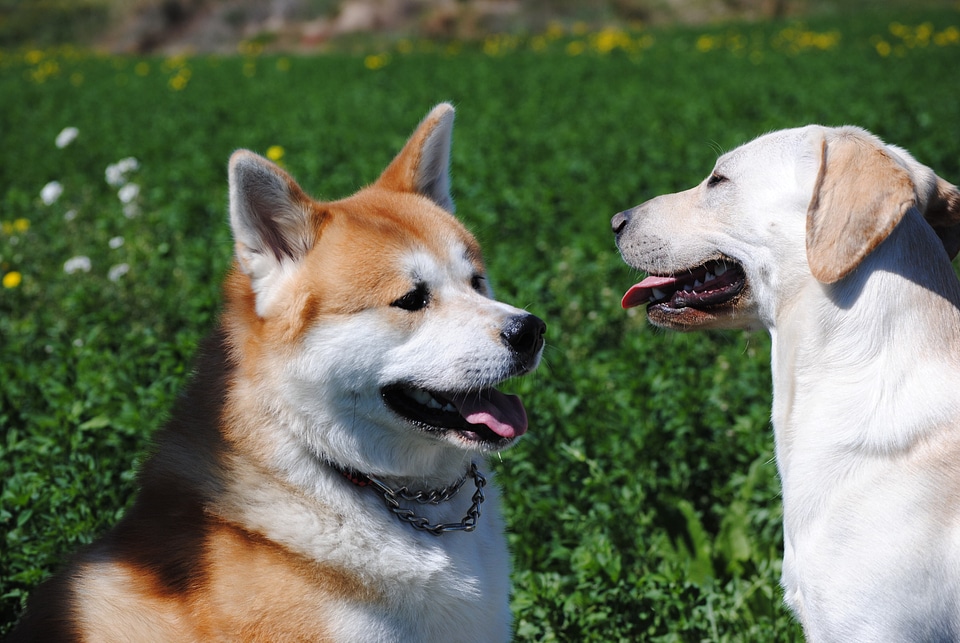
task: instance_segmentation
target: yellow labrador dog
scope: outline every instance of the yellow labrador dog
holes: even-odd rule
[[[626,263],[650,275],[625,293],[623,307],[646,305],[650,322],[680,331],[709,328],[766,328],[772,336],[773,416],[777,461],[783,489],[785,547],[782,582],[787,600],[811,641],[960,641],[960,286],[950,261],[960,247],[960,192],[906,152],[856,127],[829,128],[812,126],[770,133],[720,157],[709,177],[690,190],[653,199],[612,218],[618,247]]]

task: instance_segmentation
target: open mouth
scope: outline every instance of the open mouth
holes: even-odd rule
[[[621,304],[624,309],[648,304],[648,312],[655,308],[665,312],[682,310],[688,308],[700,310],[721,307],[734,301],[746,285],[746,277],[742,266],[734,260],[726,257],[709,261],[684,273],[665,276],[652,275],[630,288],[623,297]]]
[[[385,387],[381,393],[386,405],[395,413],[423,430],[434,432],[454,432],[467,441],[492,445],[505,445],[526,432],[528,424],[525,409],[517,396],[504,394],[492,388],[458,392],[438,392],[410,385],[396,384]]]

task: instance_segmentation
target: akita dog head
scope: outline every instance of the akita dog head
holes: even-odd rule
[[[434,108],[376,182],[345,199],[324,203],[309,198],[287,173],[269,161],[248,151],[236,151],[229,162],[230,218],[236,245],[236,268],[228,279],[226,327],[238,374],[232,388],[233,403],[228,407],[240,426],[248,426],[247,439],[259,439],[267,450],[293,444],[313,457],[384,476],[430,476],[456,449],[458,468],[468,452],[498,450],[511,445],[528,427],[521,401],[494,388],[508,378],[531,371],[539,364],[546,325],[530,313],[493,300],[478,244],[453,215],[448,170],[454,109],[447,103]],[[278,428],[264,433],[263,422]]]

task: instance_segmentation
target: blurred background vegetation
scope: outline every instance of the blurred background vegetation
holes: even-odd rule
[[[674,23],[703,24],[734,20],[746,21],[855,12],[863,9],[944,7],[957,6],[956,0],[477,0],[0,0],[0,48],[78,44],[115,53],[234,53],[239,42],[256,41],[272,50],[320,51],[353,41],[359,35],[387,38],[478,39],[493,33],[529,34],[545,31],[550,24],[582,23],[586,28],[656,26]]]
[[[517,641],[794,641],[802,638],[779,590],[782,515],[770,427],[769,339],[766,333],[669,333],[649,327],[641,311],[622,311],[619,295],[639,277],[616,254],[609,225],[612,214],[661,193],[683,189],[703,179],[719,153],[768,130],[813,122],[860,125],[908,149],[952,183],[960,180],[960,83],[960,2],[937,0],[827,2],[823,0],[396,1],[244,0],[0,0],[0,400],[0,634],[13,623],[27,594],[70,552],[114,524],[131,498],[142,454],[189,374],[197,344],[215,323],[232,246],[226,219],[226,159],[238,146],[256,150],[284,164],[311,195],[335,199],[374,179],[429,107],[444,99],[458,106],[451,174],[459,215],[481,242],[498,296],[542,316],[550,325],[544,365],[536,375],[511,383],[530,413],[531,431],[519,445],[488,464],[502,492],[514,560],[513,599]],[[119,165],[131,165],[122,187],[110,177]]]

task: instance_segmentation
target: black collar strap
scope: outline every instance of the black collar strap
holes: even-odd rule
[[[480,514],[480,505],[484,502],[483,487],[486,483],[486,479],[473,462],[467,474],[445,488],[437,490],[410,492],[406,486],[394,490],[377,478],[351,469],[347,469],[330,462],[331,466],[358,487],[374,487],[382,496],[389,510],[395,514],[400,520],[409,524],[415,529],[428,532],[437,536],[450,531],[461,531],[470,532],[475,530]],[[400,500],[436,505],[449,500],[457,494],[465,482],[467,475],[473,476],[476,488],[472,498],[472,504],[464,518],[458,523],[448,523],[430,524],[425,518],[419,517],[411,510],[400,506]]]

